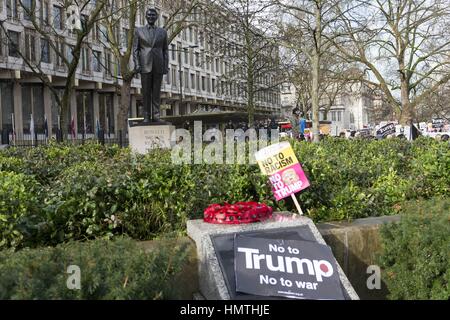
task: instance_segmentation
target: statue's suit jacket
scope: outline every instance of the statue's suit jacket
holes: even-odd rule
[[[157,27],[154,27],[153,32],[153,37],[149,25],[142,27],[136,28],[135,31],[133,46],[133,59],[136,66],[140,66],[141,70],[141,73],[151,73],[166,74],[168,71],[168,52],[167,33],[165,29]]]

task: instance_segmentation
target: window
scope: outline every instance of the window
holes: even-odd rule
[[[29,21],[30,19],[31,21],[32,11],[31,13],[32,7],[32,0],[22,0],[22,4],[23,10],[24,19]]]
[[[41,62],[47,63],[51,63],[49,43],[47,39],[41,38]]]
[[[115,133],[114,117],[113,98],[113,94],[99,94],[99,116],[100,128],[103,129],[106,134]]]
[[[99,31],[99,39],[102,43],[106,43],[108,42],[108,38],[107,31],[105,26],[101,25],[101,27],[100,25],[98,29]]]
[[[212,92],[215,93],[216,91],[216,79],[212,79]]]
[[[191,79],[191,89],[194,90],[196,89],[195,80],[195,74],[192,74],[190,75]]]
[[[82,60],[82,71],[84,72],[88,72],[90,71],[89,50],[87,47],[83,47],[81,52],[82,56],[81,58]]]
[[[197,90],[200,90],[200,73],[198,72],[196,72],[196,86]]]
[[[83,14],[81,14],[80,21],[81,27],[83,31],[86,31],[88,27],[87,25],[89,20],[89,17],[87,15]]]
[[[337,114],[337,121],[341,121],[341,119],[342,111],[338,111]]]
[[[354,116],[353,112],[350,112],[350,123],[353,124],[354,124],[355,120],[354,121]]]
[[[64,63],[62,58],[61,55],[64,55],[66,51],[65,49],[65,45],[62,38],[59,38],[57,42],[56,43],[57,53],[55,53],[56,57],[56,62],[57,66],[64,66]]]
[[[92,92],[82,91],[76,91],[77,111],[77,128],[79,133],[90,134],[94,134],[94,122],[93,105],[93,101]]]
[[[20,57],[19,52],[20,34],[17,32],[12,31],[8,31],[9,42],[8,47],[8,51],[9,51],[8,55],[12,57],[16,57],[16,58]]]
[[[34,131],[37,133],[43,133],[44,125],[44,110],[43,91],[43,87],[40,85],[26,85],[22,84],[22,111],[23,133],[28,135],[31,131],[31,117],[33,117],[34,127]]]
[[[30,62],[35,62],[36,60],[36,54],[35,45],[36,39],[33,31],[31,30],[26,30],[25,33],[25,55],[26,59]]]
[[[18,19],[19,17],[18,4],[18,0],[6,0],[7,17],[10,18],[14,19]]]
[[[177,71],[175,66],[172,66],[172,71],[171,78],[173,79],[172,84],[172,86],[176,88],[177,86],[177,80],[176,82],[177,76]]]
[[[168,72],[165,76],[166,78],[166,82],[169,86],[171,82],[171,79],[170,74],[171,76],[170,66]]]
[[[99,33],[100,33],[98,24],[96,22],[93,24],[92,31],[92,40],[97,41],[99,40]]]
[[[190,70],[186,69],[184,71],[184,87],[187,89],[189,89],[189,71]]]
[[[184,51],[184,63],[187,64],[189,63],[189,56],[188,49],[185,48]]]
[[[129,39],[128,34],[129,30],[125,28],[123,28],[123,38],[122,36],[123,42],[122,47],[125,48],[129,47],[128,46],[128,41]]]
[[[49,25],[49,0],[42,0],[40,10],[40,20],[42,25]]]
[[[94,72],[101,72],[101,52],[99,51],[95,51],[94,49],[93,53],[93,57],[92,64],[93,64],[92,68]]]
[[[58,30],[63,30],[63,18],[62,20],[63,14],[63,8],[58,6],[53,6],[53,27]]]
[[[197,52],[195,53],[196,67],[201,67],[201,63],[199,53]]]
[[[176,61],[176,49],[175,44],[171,44],[171,51],[172,61]]]
[[[332,121],[336,121],[336,112],[334,111],[331,113],[332,117]]]
[[[1,106],[0,110],[1,120],[1,128],[4,129],[12,130],[12,115],[14,112],[14,100],[13,87],[13,83],[8,81],[0,81],[0,96]]]
[[[72,55],[73,49],[73,47],[69,45],[67,45],[66,48],[66,58],[69,64],[70,62],[71,64],[73,57],[73,53]]]
[[[201,81],[202,85],[201,89],[202,87],[202,91],[206,91],[206,80],[205,76],[202,76]]]
[[[106,76],[110,76],[112,75],[111,62],[112,64],[111,57],[111,53],[107,52],[109,53],[105,53],[105,68]]]

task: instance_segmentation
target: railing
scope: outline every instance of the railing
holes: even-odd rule
[[[129,145],[128,134],[118,130],[117,134],[106,133],[102,130],[95,134],[82,134],[80,133],[76,135],[69,134],[64,139],[61,132],[54,133],[48,136],[43,133],[34,132],[34,135],[30,134],[13,133],[12,130],[7,130],[5,129],[1,131],[1,144],[17,147],[34,147],[42,145],[47,145],[51,142],[61,142],[77,144],[83,144],[87,142],[96,142],[105,145],[110,145],[115,144],[121,147],[126,147]]]

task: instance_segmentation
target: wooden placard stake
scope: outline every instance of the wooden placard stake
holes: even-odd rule
[[[301,214],[299,215],[303,215],[303,212],[301,208],[295,195],[296,194],[291,194],[291,196],[299,213]]]

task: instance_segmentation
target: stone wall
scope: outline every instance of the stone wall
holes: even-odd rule
[[[333,223],[324,223],[316,225],[327,243],[332,249],[335,256],[359,296],[361,300],[374,299],[385,299],[388,292],[385,284],[381,280],[381,289],[375,289],[369,290],[367,286],[367,279],[372,273],[367,273],[368,266],[372,265],[376,265],[376,255],[381,252],[381,245],[379,229],[383,224],[398,221],[400,216],[387,216],[381,217],[358,219],[350,223],[343,222]]]
[[[381,250],[381,246],[379,230],[382,225],[386,223],[398,221],[400,216],[386,216],[353,220],[353,222],[342,222],[317,224],[318,229],[327,243],[332,249],[337,260],[359,296],[361,300],[372,299],[385,299],[387,293],[387,289],[383,282],[380,290],[375,289],[369,290],[366,284],[368,278],[371,274],[367,274],[367,267],[376,264],[376,256]],[[186,237],[179,240],[181,245],[185,246],[189,257],[186,264],[181,272],[171,280],[174,290],[174,292],[171,298],[176,299],[192,299],[194,293],[199,292],[199,285],[197,252],[195,244],[191,239]],[[158,245],[158,241],[142,242],[143,247],[148,250]]]

